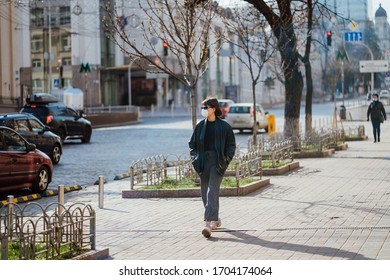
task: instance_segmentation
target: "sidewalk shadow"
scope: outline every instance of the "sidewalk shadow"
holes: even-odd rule
[[[321,255],[331,258],[335,256],[343,257],[344,259],[353,260],[374,260],[365,256],[357,253],[331,247],[313,246],[275,241],[268,241],[252,235],[239,231],[226,229],[219,231],[228,233],[234,236],[236,238],[215,237],[211,237],[207,240],[214,242],[221,241],[236,242],[253,245],[260,246],[265,248],[269,248],[277,250],[284,250],[289,251],[306,253],[310,254]]]

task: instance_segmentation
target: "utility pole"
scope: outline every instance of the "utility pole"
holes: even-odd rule
[[[49,83],[48,81],[49,92],[47,93],[51,94],[52,92],[52,61],[51,63],[52,57],[51,46],[52,44],[51,39],[52,35],[51,28],[51,2],[52,1],[48,0],[48,13],[49,17],[48,22],[49,26],[48,33],[49,49],[48,47],[49,56],[48,54],[49,72]]]

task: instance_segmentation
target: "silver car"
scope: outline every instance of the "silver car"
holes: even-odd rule
[[[235,103],[230,106],[229,112],[225,118],[226,121],[230,124],[233,129],[237,129],[241,132],[244,130],[253,130],[254,122],[254,115],[253,117],[254,112],[252,103]],[[263,108],[260,104],[256,104],[256,120],[258,129],[263,129],[268,133],[268,120],[265,112]]]

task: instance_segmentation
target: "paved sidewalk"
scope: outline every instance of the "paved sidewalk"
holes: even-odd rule
[[[119,260],[134,259],[142,260],[175,259],[193,260],[200,259],[236,259],[240,260],[251,259],[303,260],[316,259],[390,259],[390,122],[385,122],[382,126],[382,143],[372,143],[371,124],[365,122],[366,134],[370,136],[368,141],[348,142],[349,150],[336,152],[332,157],[315,159],[299,159],[301,168],[287,175],[271,177],[271,185],[245,197],[222,197],[220,203],[223,228],[213,234],[209,240],[201,235],[203,212],[201,198],[159,199],[121,199],[121,190],[130,188],[128,179],[107,183],[105,187],[104,208],[98,209],[98,187],[93,186],[65,195],[66,203],[81,202],[91,204],[97,211],[97,241],[98,249],[109,248],[110,258]]]

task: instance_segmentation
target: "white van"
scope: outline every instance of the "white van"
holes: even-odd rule
[[[237,129],[241,132],[244,130],[253,130],[253,126],[254,122],[253,113],[254,112],[252,103],[235,103],[230,105],[230,109],[229,112],[225,118],[226,121],[230,124],[233,129]],[[268,120],[265,112],[263,108],[260,104],[256,104],[256,117],[257,125],[258,129],[263,129],[268,133]]]

